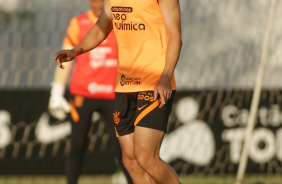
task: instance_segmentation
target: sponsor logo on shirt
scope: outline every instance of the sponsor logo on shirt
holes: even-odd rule
[[[117,7],[115,6],[111,8],[112,12],[126,12],[131,13],[133,11],[132,7]]]
[[[113,13],[113,19],[115,28],[119,30],[125,30],[134,31],[141,30],[145,30],[146,28],[145,24],[140,22],[135,22],[128,20],[128,16],[130,16],[129,12],[130,13],[134,11],[133,10],[132,7],[112,7],[111,9]]]
[[[128,85],[140,85],[141,83],[141,78],[139,77],[134,78],[132,77],[126,77],[123,75],[122,74],[120,82],[121,86]]]
[[[79,22],[82,24],[92,24],[92,21],[88,19],[84,19]]]
[[[88,85],[88,90],[91,94],[100,93],[112,93],[114,89],[112,85],[110,85],[98,84],[94,82]]]
[[[99,60],[93,60],[90,62],[90,66],[95,69],[101,67],[105,66],[106,67],[116,67],[117,65],[117,59],[108,59],[103,61]]]
[[[107,55],[111,53],[112,53],[112,48],[108,47],[99,47],[90,51],[90,63],[89,63],[91,67],[95,69],[101,67],[105,66],[108,67],[116,67],[117,65],[117,59],[107,59]]]

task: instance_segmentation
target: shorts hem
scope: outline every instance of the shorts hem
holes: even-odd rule
[[[168,132],[162,129],[155,128],[153,127],[143,126],[139,124],[136,124],[138,125],[134,125],[137,126],[147,128],[161,131],[165,133],[166,134]]]
[[[118,136],[116,137],[121,137],[129,134],[134,133],[134,129],[133,131],[130,131],[122,133],[117,132]]]

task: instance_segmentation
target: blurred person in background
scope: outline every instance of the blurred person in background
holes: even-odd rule
[[[52,85],[48,108],[51,115],[56,118],[62,120],[68,117],[67,113],[70,113],[70,118],[72,130],[70,137],[71,149],[66,161],[66,175],[68,184],[76,184],[80,173],[81,165],[86,147],[87,136],[90,126],[93,112],[98,111],[101,116],[101,120],[105,122],[107,130],[110,136],[110,142],[115,151],[118,162],[125,174],[129,184],[133,183],[122,162],[122,158],[121,149],[115,134],[113,126],[114,122],[112,116],[115,93],[114,89],[117,70],[117,51],[115,38],[112,31],[107,38],[95,49],[81,55],[72,61],[65,65],[65,70],[56,69]],[[63,49],[71,49],[77,45],[91,28],[94,26],[103,9],[104,4],[104,0],[88,0],[90,6],[92,10],[75,17],[70,22],[63,43]],[[70,83],[70,96],[69,104],[64,97],[65,88],[73,65],[74,65]]]

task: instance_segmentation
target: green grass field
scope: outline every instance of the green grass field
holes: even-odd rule
[[[0,184],[66,184],[64,176],[0,176]],[[183,184],[234,184],[235,176],[224,176],[223,177],[217,176],[180,176],[180,179]],[[242,184],[282,184],[282,176],[255,175],[250,175],[245,178]],[[79,184],[112,184],[112,175],[107,175],[91,176],[85,175],[80,178]]]

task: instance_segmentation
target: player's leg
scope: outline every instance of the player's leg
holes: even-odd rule
[[[129,173],[130,173],[130,175],[133,180],[134,184],[156,184],[156,181],[146,172],[141,168],[137,162],[136,157],[135,159],[134,148],[133,140],[134,138],[134,133],[133,133],[119,137],[120,144],[122,149],[122,156],[124,165]]]
[[[77,184],[78,178],[80,173],[81,165],[83,158],[84,153],[86,144],[87,135],[91,121],[92,111],[88,104],[89,99],[79,96],[73,96],[75,97],[71,97],[70,104],[71,102],[71,115],[70,122],[71,120],[72,129],[70,137],[71,148],[69,154],[67,155],[66,162],[66,172],[67,180],[68,184]]]
[[[161,144],[165,133],[162,131],[143,127],[137,126],[135,127],[134,138],[134,142],[135,156],[138,164],[158,182],[156,183],[163,184],[178,184],[180,183],[178,179],[177,175],[171,166],[170,166],[161,159],[159,155]]]
[[[115,95],[114,116],[115,128],[116,134],[119,139],[120,144],[122,149],[122,155],[123,163],[130,175],[134,183],[135,184],[144,184],[151,183],[155,184],[156,182],[146,173],[144,171],[137,163],[134,154],[134,148],[133,144],[135,113],[136,109],[137,97],[137,93],[116,93]]]
[[[152,91],[144,91],[138,93],[138,96],[136,116],[134,124],[135,125],[134,138],[134,143],[135,155],[138,164],[156,180],[160,184],[179,184],[178,178],[174,170],[170,166],[160,159],[159,154],[161,145],[164,135],[167,130],[167,125],[170,112],[172,107],[175,91],[174,90],[171,97],[168,101],[165,106],[159,109],[159,101],[154,101],[154,96]]]
[[[107,131],[109,135],[110,138],[109,141],[111,143],[111,147],[113,150],[115,154],[117,161],[119,165],[123,171],[126,177],[128,184],[133,184],[133,182],[129,174],[123,164],[122,159],[122,150],[115,132],[114,129],[113,112],[114,100],[99,100],[99,111],[101,115],[101,120],[103,120],[105,122]]]

